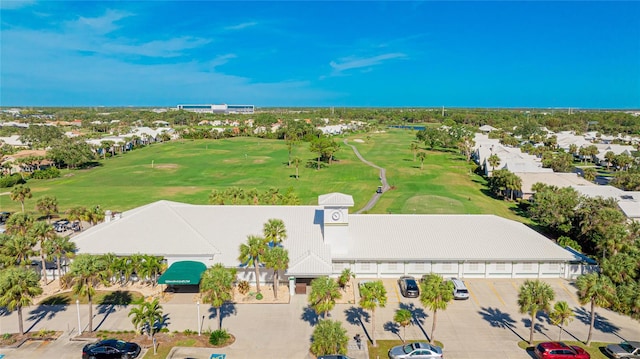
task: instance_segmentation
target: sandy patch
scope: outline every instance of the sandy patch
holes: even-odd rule
[[[179,166],[176,164],[155,164],[154,163],[153,168],[160,169],[177,169]]]
[[[365,141],[361,139],[355,139],[352,141],[359,143],[364,143]]]

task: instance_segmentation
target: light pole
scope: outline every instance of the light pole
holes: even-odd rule
[[[201,302],[197,301],[197,318],[198,336],[202,335],[201,334],[200,317],[200,303]]]
[[[81,325],[80,314],[79,299],[76,299],[77,312],[78,322],[78,335],[81,335],[82,333]]]

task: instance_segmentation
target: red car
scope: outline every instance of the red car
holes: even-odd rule
[[[569,346],[562,342],[542,342],[536,346],[534,351],[536,358],[541,359],[590,359],[590,355],[583,349],[577,346]]]

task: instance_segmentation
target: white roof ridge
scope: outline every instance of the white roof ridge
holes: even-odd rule
[[[165,201],[168,207],[176,216],[183,224],[199,237],[203,242],[207,244],[211,247],[216,251],[214,254],[222,254],[222,251],[214,245],[208,240],[206,238],[202,233],[194,228],[189,221],[186,220],[182,215],[177,212],[171,204],[171,201]],[[190,206],[197,206],[178,202],[173,202],[181,205]]]

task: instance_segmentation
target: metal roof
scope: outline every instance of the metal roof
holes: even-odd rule
[[[355,260],[385,260],[396,261],[419,260],[452,261],[462,260],[529,261],[546,261],[553,260],[564,261],[576,259],[573,255],[532,229],[521,223],[491,215],[358,215],[354,214],[349,216],[351,241],[348,253],[344,257]]]

